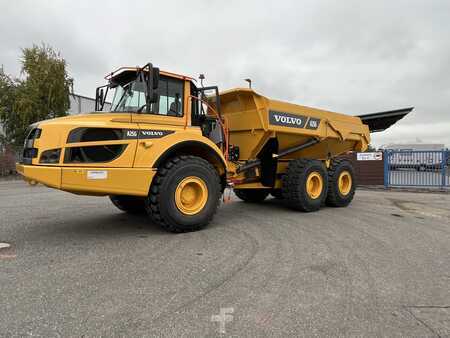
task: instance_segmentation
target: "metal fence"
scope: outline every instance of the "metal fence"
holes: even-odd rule
[[[422,187],[446,187],[450,186],[449,155],[449,150],[428,151],[392,150],[385,150],[385,176],[384,180],[386,186],[399,186]]]

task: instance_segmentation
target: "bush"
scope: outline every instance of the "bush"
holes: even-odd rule
[[[17,147],[15,147],[8,145],[0,148],[0,176],[6,176],[16,174],[15,164],[17,161],[20,153],[20,149]]]

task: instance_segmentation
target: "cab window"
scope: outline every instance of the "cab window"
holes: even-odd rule
[[[179,117],[183,116],[184,113],[183,108],[183,97],[184,81],[176,79],[170,78],[161,77],[159,83],[157,91],[160,96],[159,101],[159,106],[157,110],[160,115],[163,115]]]
[[[152,114],[166,115],[169,116],[180,117],[184,115],[183,98],[184,81],[172,78],[161,76],[157,92],[159,95],[159,102],[156,104],[152,104]],[[143,82],[135,79],[124,85],[117,85],[112,103],[112,107],[111,111],[124,112],[131,112],[146,113],[146,84]]]

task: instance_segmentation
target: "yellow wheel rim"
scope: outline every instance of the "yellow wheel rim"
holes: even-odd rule
[[[323,189],[323,179],[322,175],[318,172],[314,171],[309,174],[306,183],[306,190],[308,195],[311,199],[315,199],[319,198],[322,193]]]
[[[190,176],[183,179],[178,185],[175,191],[175,202],[178,209],[184,214],[189,215],[193,215],[199,213],[204,207],[208,199],[208,189],[205,183],[201,178],[194,176]]]
[[[343,196],[348,195],[352,188],[352,178],[350,172],[349,172],[345,170],[341,172],[338,178],[338,185],[339,191]]]

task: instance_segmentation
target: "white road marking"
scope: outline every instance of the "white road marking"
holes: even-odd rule
[[[11,245],[7,243],[1,243],[0,241],[0,249],[2,249],[9,248]]]

